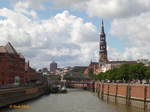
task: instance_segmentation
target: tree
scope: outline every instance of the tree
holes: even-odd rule
[[[145,78],[145,72],[147,68],[143,65],[145,64],[139,63],[137,64],[135,64],[131,66],[130,71],[130,75],[131,79],[139,79],[142,84],[142,80]]]
[[[97,76],[93,74],[93,70],[91,69],[90,68],[88,75],[89,77],[93,79],[97,79]]]
[[[137,72],[137,66],[136,68],[135,64],[131,65],[130,64],[129,71],[129,78],[130,80],[137,79],[136,70]]]
[[[96,79],[99,80],[105,80],[106,78],[105,79],[106,73],[101,72],[103,73],[98,74]]]
[[[145,78],[147,82],[148,83],[149,83],[150,75],[150,66],[148,66],[146,71],[145,72]]]
[[[115,69],[109,70],[106,72],[105,71],[106,75],[106,78],[111,81],[114,81],[112,80],[116,81],[118,79],[116,77],[118,73],[118,68],[113,68]]]
[[[134,79],[136,79],[140,80],[141,83],[143,79],[146,79],[148,81],[150,78],[150,66],[148,67],[144,66],[144,64],[140,63],[137,64],[124,64],[117,68],[112,69],[107,71],[103,73],[98,74],[97,76],[92,73],[94,72],[90,71],[89,72],[89,76],[94,79],[103,80],[108,80],[112,81],[121,80],[125,80],[125,82],[128,82]]]
[[[125,64],[121,65],[118,71],[118,76],[119,74],[118,79],[122,80],[126,80],[124,81],[127,82],[130,80],[129,76],[130,72],[129,71],[130,65],[128,64]]]

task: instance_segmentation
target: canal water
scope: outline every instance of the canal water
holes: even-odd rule
[[[46,95],[34,100],[21,103],[21,105],[25,105],[29,108],[15,109],[6,108],[0,109],[0,112],[143,112],[141,111],[136,111],[132,108],[129,108],[123,105],[117,105],[110,103],[102,101],[96,96],[92,93],[88,91],[84,91],[80,89],[69,89],[67,94],[56,94]]]

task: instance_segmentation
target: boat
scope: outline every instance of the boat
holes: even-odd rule
[[[67,88],[64,86],[60,88],[59,93],[67,93]]]

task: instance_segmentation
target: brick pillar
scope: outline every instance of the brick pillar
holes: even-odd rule
[[[109,99],[109,91],[110,85],[108,83],[107,94],[107,102]]]
[[[92,92],[96,91],[95,90],[95,81],[93,81],[92,84]]]
[[[118,90],[118,84],[116,85],[115,98],[115,103],[117,103]]]
[[[103,100],[104,90],[104,83],[102,83],[101,95],[101,99]]]
[[[100,99],[100,92],[101,86],[102,85],[98,84],[97,93],[98,91],[98,96]]]
[[[126,90],[127,88],[126,93],[126,103],[129,107],[130,105],[131,93],[131,86],[129,85],[127,85],[127,86]]]
[[[147,86],[145,86],[144,89],[144,111],[146,112],[147,110]]]

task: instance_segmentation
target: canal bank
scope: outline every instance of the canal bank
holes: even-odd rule
[[[150,111],[150,85],[136,84],[124,84],[110,83],[106,83],[96,82],[95,85],[95,92],[98,97],[102,100],[109,102],[112,102],[116,104],[123,104],[129,107],[130,105],[130,107],[134,107],[140,109],[142,109],[147,112],[148,111]]]
[[[55,94],[45,95],[35,100],[33,100],[21,103],[21,105],[26,105],[30,107],[31,108],[21,109],[11,109],[9,108],[1,109],[0,112],[37,112],[143,112],[141,111],[135,111],[135,109],[126,107],[127,106],[121,105],[117,105],[109,103],[104,102],[96,97],[92,92],[81,90],[83,89],[68,89],[68,93],[66,94]]]
[[[47,93],[48,92],[48,88],[46,84],[42,84],[40,85],[34,85],[26,87],[20,87],[14,88],[4,89],[0,90],[0,108],[6,106],[16,103],[17,103],[33,99],[43,95]]]

